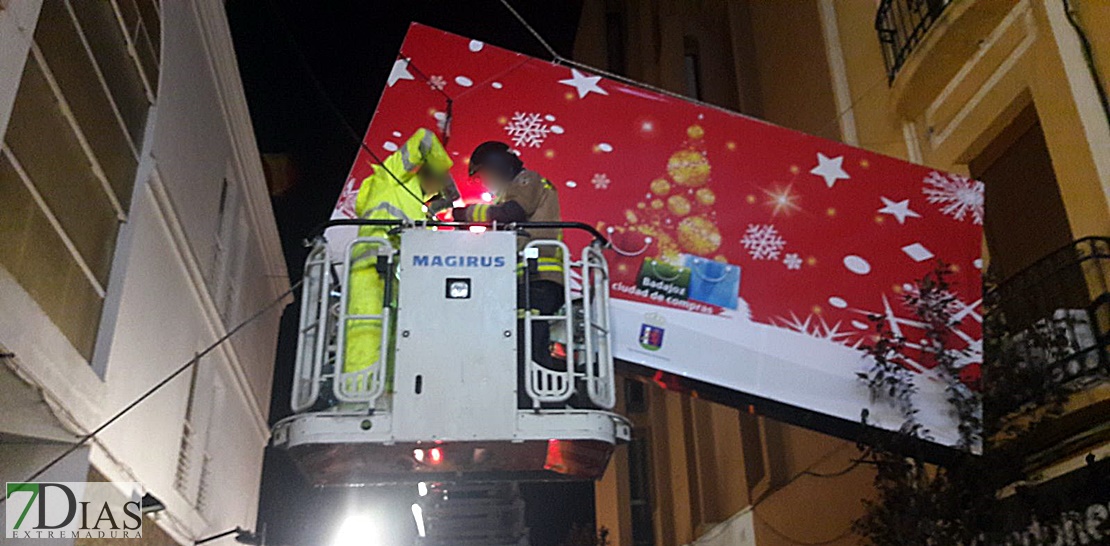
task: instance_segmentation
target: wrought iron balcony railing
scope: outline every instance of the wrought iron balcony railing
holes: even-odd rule
[[[888,81],[892,81],[915,47],[923,38],[942,13],[954,0],[882,0],[877,11],[875,26],[882,48],[887,70]]]
[[[983,376],[985,420],[988,426],[1024,409],[1047,404],[1110,377],[1110,355],[1107,350],[1110,343],[1110,237],[1088,237],[1077,241],[1043,258],[987,292],[986,345]]]

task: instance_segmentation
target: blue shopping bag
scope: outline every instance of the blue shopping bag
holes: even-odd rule
[[[683,254],[684,266],[691,271],[689,286],[688,299],[729,309],[737,309],[738,303],[741,270],[740,266],[716,261],[693,255]]]

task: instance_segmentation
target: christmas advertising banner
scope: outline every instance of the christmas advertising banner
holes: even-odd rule
[[[950,267],[956,324],[949,337],[965,353],[960,364],[964,377],[977,377],[981,356],[980,242],[982,237],[983,185],[964,176],[938,171],[595,75],[587,70],[547,62],[414,23],[407,34],[363,143],[381,159],[394,152],[419,128],[435,130],[442,140],[450,116],[447,149],[456,163],[452,173],[467,204],[497,199],[467,175],[467,157],[478,144],[494,139],[508,143],[526,164],[556,185],[564,220],[588,223],[609,236],[614,350],[618,359],[857,423],[866,407],[870,423],[896,431],[905,420],[891,404],[875,402],[857,374],[870,366],[862,347],[875,339],[874,316],[884,317],[890,329],[914,346],[925,330],[903,298],[941,261]],[[931,370],[929,359],[910,356],[903,364],[916,376],[918,420],[938,443],[955,445],[959,438],[943,382]],[[332,218],[354,217],[354,198],[376,160],[361,149]],[[568,244],[576,253],[589,237],[567,231]],[[331,245],[354,235],[329,231]]]

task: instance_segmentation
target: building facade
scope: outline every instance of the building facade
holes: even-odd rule
[[[156,0],[3,0],[0,7],[0,204],[0,416],[0,481],[22,481],[261,309],[269,309],[76,451],[43,474],[38,480],[137,482],[165,507],[145,520],[143,544],[184,543],[234,527],[254,528],[278,324],[289,282],[221,1],[163,2]]]
[[[574,53],[576,60],[776,124],[977,179],[985,182],[984,267],[995,285],[988,294],[1010,337],[1047,324],[1057,324],[1069,341],[1065,354],[1050,359],[1051,387],[1066,393],[1062,413],[1022,439],[989,438],[988,447],[1009,449],[1024,461],[1025,479],[1000,491],[1001,498],[1072,474],[1110,453],[1105,415],[1110,404],[1107,357],[1110,196],[1110,4],[1091,0],[807,0],[786,3],[747,0],[586,0]],[[656,387],[642,377],[627,374],[620,408],[636,423],[634,439],[597,486],[598,525],[607,527],[614,545],[731,544],[857,544],[851,523],[863,513],[862,501],[873,496],[871,469],[851,463],[859,454],[853,443],[763,417],[759,407],[731,408]],[[1007,382],[1007,371],[1019,365],[1011,355],[986,354],[985,381]],[[1039,408],[1018,396],[986,413],[1019,420]]]

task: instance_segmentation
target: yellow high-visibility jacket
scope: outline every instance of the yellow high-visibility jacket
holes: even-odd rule
[[[417,221],[425,218],[424,203],[429,196],[425,196],[416,173],[424,164],[444,174],[450,169],[453,163],[444,147],[433,132],[423,128],[416,131],[399,150],[386,158],[383,165],[373,165],[373,174],[363,181],[356,199],[355,213],[362,219],[394,219]],[[348,322],[346,329],[346,349],[343,369],[345,373],[357,372],[376,367],[371,373],[381,373],[382,324],[379,319],[359,319]],[[349,273],[348,288],[348,315],[381,315],[384,303],[384,281],[375,268],[376,261],[373,257],[355,261]],[[360,226],[359,237],[388,237],[389,226]],[[385,364],[387,391],[392,390],[392,365],[388,359]],[[356,257],[369,251],[368,245],[356,245],[353,251]],[[349,382],[350,388],[360,389],[368,388],[364,381]]]

